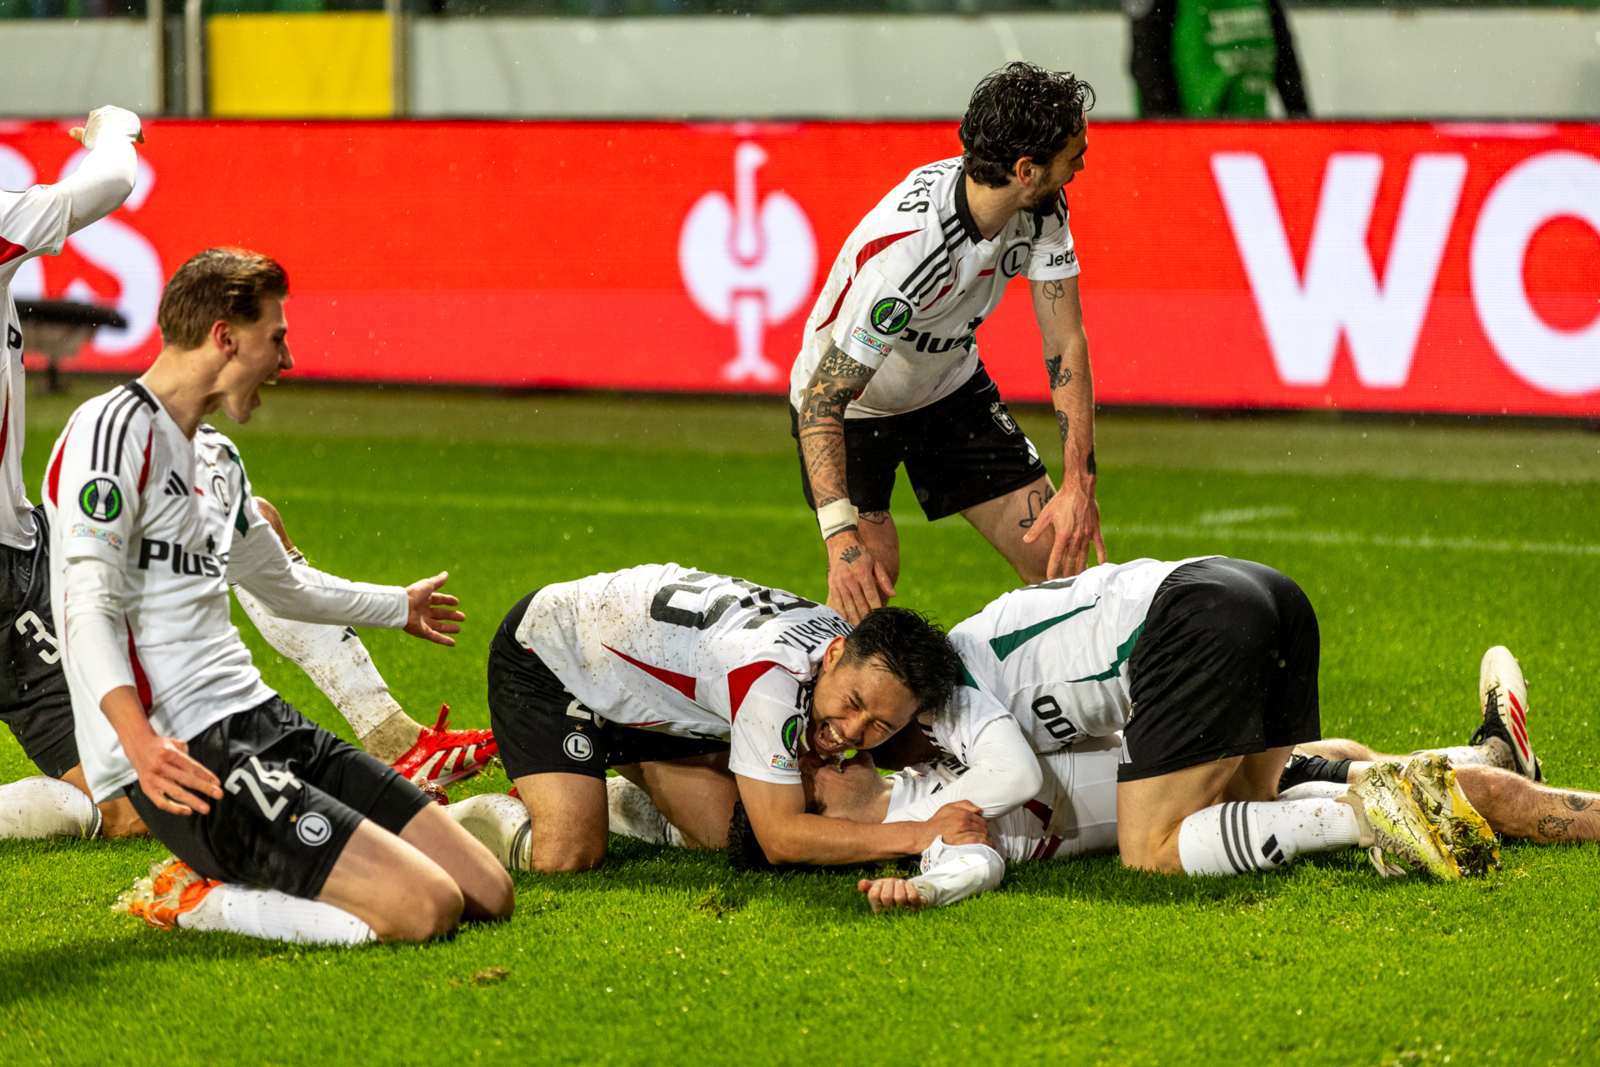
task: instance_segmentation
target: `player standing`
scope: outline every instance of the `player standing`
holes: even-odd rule
[[[81,834],[98,826],[101,816],[87,796],[73,738],[72,716],[50,602],[48,529],[44,508],[29,503],[20,464],[26,437],[26,389],[21,330],[9,285],[24,262],[38,255],[60,255],[67,237],[117,209],[131,192],[138,171],[134,144],[144,140],[138,116],[109,105],[90,113],[84,127],[70,131],[89,151],[77,171],[53,186],[36,186],[22,192],[0,192],[0,715],[30,758],[46,775],[5,787],[4,809],[47,809],[51,825],[76,826]]]
[[[798,443],[804,496],[817,515],[828,557],[829,604],[853,623],[894,595],[900,567],[898,537],[889,509],[897,466],[903,463],[929,520],[960,513],[1000,552],[1028,585],[1079,571],[1090,543],[1104,562],[1095,489],[1093,389],[1077,279],[1079,272],[1063,189],[1084,166],[1092,89],[1075,77],[1016,62],[980,81],[959,128],[965,154],[916,169],[865,217],[844,244],[806,325],[803,346],[791,372],[792,432]],[[1057,495],[1036,450],[1014,421],[979,358],[974,332],[997,308],[1010,281],[1019,274],[1029,279],[1062,446],[1063,486]]]
[[[227,583],[238,583],[279,616],[318,622],[398,628],[440,644],[452,645],[455,598],[437,592],[443,573],[405,589],[351,583],[292,563],[255,505],[241,459],[230,450],[220,491],[194,493],[200,471],[195,440],[205,415],[220,408],[242,424],[259,404],[259,388],[293,365],[286,341],[287,276],[274,261],[253,253],[214,248],[184,263],[165,288],[158,316],[164,348],[145,376],[79,407],[56,443],[44,483],[51,542],[52,593],[73,703],[76,738],[90,792],[100,802],[120,793],[180,860],[155,874],[130,909],[154,922],[283,939],[354,943],[375,937],[418,941],[450,930],[461,917],[505,917],[513,910],[512,886],[492,856],[396,771],[309,723],[264,684],[228,615]]]

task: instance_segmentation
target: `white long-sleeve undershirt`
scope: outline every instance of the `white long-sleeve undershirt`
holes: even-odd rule
[[[78,231],[117,209],[132,191],[137,175],[137,158],[133,147],[141,127],[137,115],[123,109],[108,107],[101,111],[89,153],[73,174],[59,182],[54,188],[72,197],[68,233]]]
[[[961,800],[969,801],[979,807],[986,819],[998,818],[1018,808],[1037,794],[1044,782],[1039,760],[1015,719],[1007,716],[992,721],[983,726],[969,751],[970,767],[953,783],[894,812],[887,821],[926,821],[942,806]]]
[[[66,666],[70,677],[97,704],[114,688],[135,686],[128,651],[128,634],[121,593],[124,575],[116,566],[93,557],[70,559],[65,566],[62,632],[65,640]]]
[[[946,906],[997,887],[1005,875],[1005,863],[999,853],[989,846],[979,844],[948,846],[940,836],[923,853],[920,874],[909,880],[930,906]]]

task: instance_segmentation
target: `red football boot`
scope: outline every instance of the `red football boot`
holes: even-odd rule
[[[423,728],[415,744],[391,764],[396,771],[416,784],[430,783],[437,786],[447,785],[478,774],[497,754],[498,748],[490,730],[447,730],[450,709],[447,704],[443,704],[434,728]]]

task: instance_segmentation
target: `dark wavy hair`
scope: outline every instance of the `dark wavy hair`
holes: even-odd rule
[[[1046,167],[1073,137],[1085,128],[1087,111],[1094,105],[1094,93],[1089,84],[1069,73],[1051,71],[1019,60],[985,77],[975,89],[958,132],[964,148],[963,163],[966,173],[982,185],[998,188],[1008,184],[1016,161],[1025,158]]]
[[[930,617],[905,608],[883,607],[869,611],[860,624],[846,637],[841,662],[857,665],[874,662],[895,676],[917,700],[919,711],[940,711],[949,703],[960,678],[961,666],[959,658],[947,635]]]

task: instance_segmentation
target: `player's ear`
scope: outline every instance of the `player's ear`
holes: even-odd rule
[[[831,671],[844,655],[846,638],[842,637],[835,637],[825,650],[821,663],[821,667],[824,672]]]
[[[217,349],[228,355],[232,355],[237,348],[237,341],[234,335],[234,327],[226,320],[217,320],[212,325],[210,332],[210,338]]]

